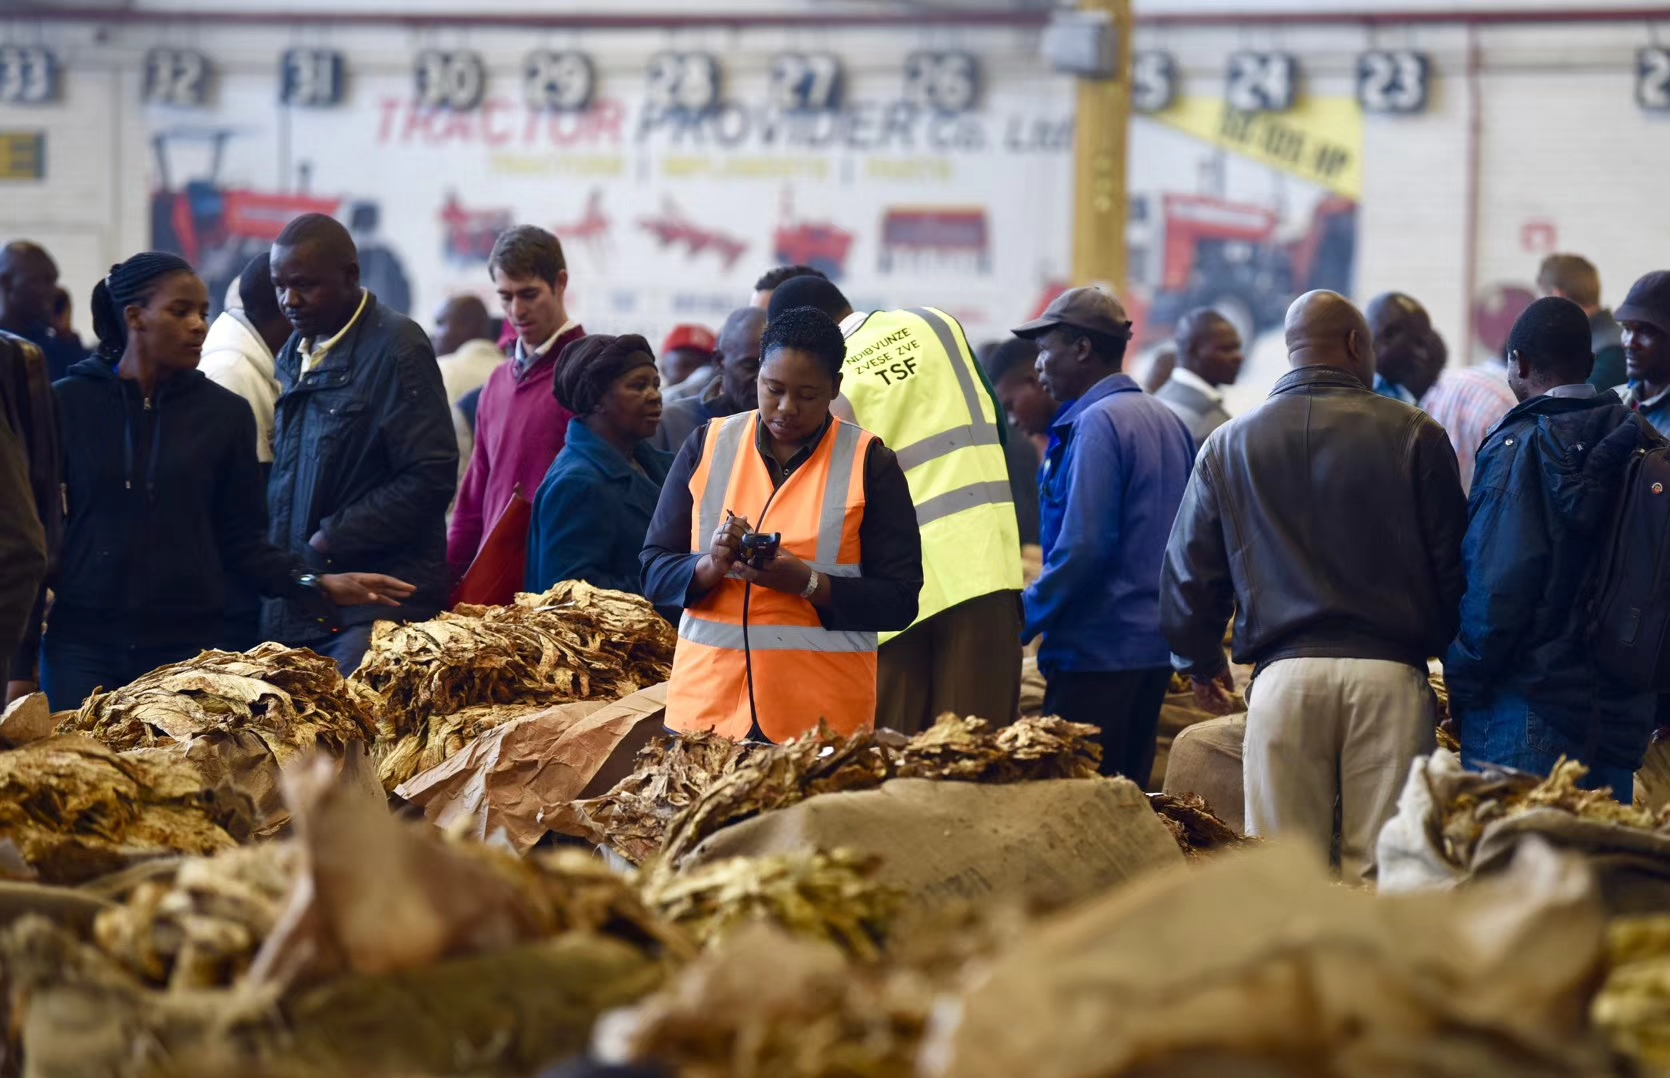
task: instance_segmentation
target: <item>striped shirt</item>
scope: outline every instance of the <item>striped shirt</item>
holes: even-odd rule
[[[1469,491],[1475,467],[1476,455],[1487,434],[1517,403],[1501,369],[1488,365],[1446,370],[1421,403],[1421,408],[1447,432],[1457,457],[1463,492]]]

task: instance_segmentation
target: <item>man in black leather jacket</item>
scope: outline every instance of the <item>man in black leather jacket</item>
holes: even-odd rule
[[[1332,841],[1335,797],[1341,805],[1341,868],[1348,882],[1370,875],[1377,832],[1392,812],[1413,758],[1434,746],[1434,703],[1425,675],[1428,657],[1442,654],[1455,632],[1464,580],[1459,551],[1468,520],[1454,453],[1445,432],[1420,411],[1372,391],[1376,360],[1367,324],[1355,307],[1334,292],[1313,292],[1299,298],[1287,313],[1287,344],[1292,366],[1263,405],[1214,432],[1200,454],[1169,543],[1161,580],[1161,622],[1179,669],[1195,678],[1197,698],[1221,711],[1228,678],[1221,642],[1230,613],[1235,612],[1234,657],[1259,666],[1249,698],[1244,768],[1247,829],[1254,834],[1298,833],[1326,850]]]
[[[345,228],[333,219],[315,213],[294,220],[274,244],[270,266],[280,305],[296,332],[275,359],[282,392],[276,406],[275,457],[267,488],[272,542],[302,555],[319,574],[356,571],[383,573],[411,583],[418,590],[395,614],[398,621],[432,618],[445,604],[447,589],[445,514],[457,486],[457,440],[440,371],[427,333],[361,287],[357,252]],[[262,624],[268,638],[313,649],[336,660],[345,673],[355,669],[368,645],[373,621],[392,617],[388,610],[347,610],[337,633],[323,629],[298,605],[269,601]]]

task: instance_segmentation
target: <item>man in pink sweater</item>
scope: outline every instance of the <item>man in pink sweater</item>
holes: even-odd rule
[[[475,442],[467,472],[459,491],[448,542],[448,561],[455,581],[468,568],[492,527],[518,488],[531,501],[564,442],[571,414],[555,400],[553,376],[563,348],[585,335],[583,328],[569,317],[563,301],[569,277],[562,248],[556,236],[538,227],[518,226],[499,236],[487,265],[504,308],[507,325],[516,335],[509,361],[495,370],[482,390],[477,404]]]

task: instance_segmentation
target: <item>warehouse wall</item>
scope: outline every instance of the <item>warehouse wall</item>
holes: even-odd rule
[[[1050,133],[1072,114],[1072,84],[1035,60],[1035,35],[1014,30],[791,30],[541,33],[193,26],[96,27],[84,24],[11,25],[11,41],[48,43],[66,64],[63,101],[39,108],[0,108],[0,129],[48,132],[47,180],[0,184],[0,234],[35,236],[58,253],[80,304],[91,280],[115,259],[150,243],[151,132],[216,126],[237,131],[224,180],[268,191],[296,191],[300,161],[309,161],[312,191],[382,201],[382,232],[408,265],[420,316],[452,288],[486,286],[478,265],[446,262],[434,191],[452,186],[465,208],[502,208],[544,224],[579,221],[587,192],[600,184],[624,200],[610,206],[616,249],[599,263],[577,254],[577,305],[590,324],[659,330],[684,317],[713,321],[771,257],[773,229],[785,220],[832,220],[854,233],[848,290],[874,303],[936,302],[956,309],[982,335],[1029,314],[1066,275],[1071,149]],[[1137,47],[1167,49],[1180,62],[1185,96],[1219,98],[1226,55],[1244,47],[1296,53],[1310,98],[1337,100],[1352,96],[1356,54],[1371,46],[1428,50],[1438,71],[1430,109],[1420,116],[1362,116],[1353,290],[1359,298],[1393,287],[1427,302],[1456,356],[1477,350],[1469,307],[1483,304],[1483,323],[1531,282],[1540,255],[1551,249],[1581,250],[1600,265],[1609,302],[1617,302],[1636,274],[1669,263],[1670,203],[1661,192],[1670,167],[1669,118],[1645,114],[1634,102],[1635,49],[1652,41],[1647,24],[1382,28],[1246,24],[1231,29],[1144,27]],[[650,53],[672,45],[721,53],[744,96],[761,91],[769,55],[782,48],[831,48],[847,61],[860,98],[892,95],[903,53],[916,46],[968,48],[986,62],[989,91],[981,109],[982,145],[956,145],[955,130],[903,147],[816,153],[678,142],[634,128],[643,65]],[[534,40],[589,51],[603,68],[604,98],[619,100],[625,125],[619,140],[578,138],[518,160],[461,142],[412,154],[386,136],[408,119],[392,110],[409,87],[411,56],[424,46],[478,49],[508,82]],[[1132,137],[1132,192],[1200,192],[1276,207],[1285,235],[1300,232],[1327,191],[1301,179],[1247,172],[1232,152],[1214,179],[1206,145],[1191,158],[1177,124],[1139,118]],[[955,260],[879,268],[880,222],[889,208],[982,206],[990,220],[990,267]],[[144,50],[164,42],[206,50],[223,69],[218,105],[208,116],[139,105]],[[349,102],[335,115],[283,111],[274,106],[277,54],[300,44],[344,49],[353,68]],[[676,257],[634,222],[656,214],[671,190],[685,215],[711,218],[748,248],[733,268],[708,255]],[[1279,348],[1266,331],[1248,399],[1279,369]],[[1468,200],[1470,120],[1477,109],[1477,214]],[[526,169],[545,170],[544,186],[532,187]],[[1476,266],[1467,268],[1469,229],[1476,242]],[[1144,11],[1186,8],[1158,0]]]

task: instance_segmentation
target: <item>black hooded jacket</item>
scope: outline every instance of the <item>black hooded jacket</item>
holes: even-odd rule
[[[230,570],[270,596],[301,598],[316,594],[296,583],[306,566],[267,541],[265,487],[256,458],[254,417],[246,401],[193,370],[168,377],[147,402],[137,381],[123,381],[105,360],[92,358],[79,362],[53,387],[60,407],[68,520],[47,633],[81,643],[215,646],[220,639],[226,602],[225,573]]]
[[[1631,453],[1662,440],[1610,391],[1586,397],[1537,396],[1518,405],[1491,431],[1479,452],[1469,505],[1470,524],[1462,550],[1467,577],[1459,633],[1445,660],[1445,675],[1453,708],[1459,713],[1483,707],[1504,693],[1525,699],[1538,717],[1578,745],[1592,745],[1599,763],[1638,769],[1652,730],[1653,700],[1606,679],[1591,662],[1581,598],[1598,561]]]

